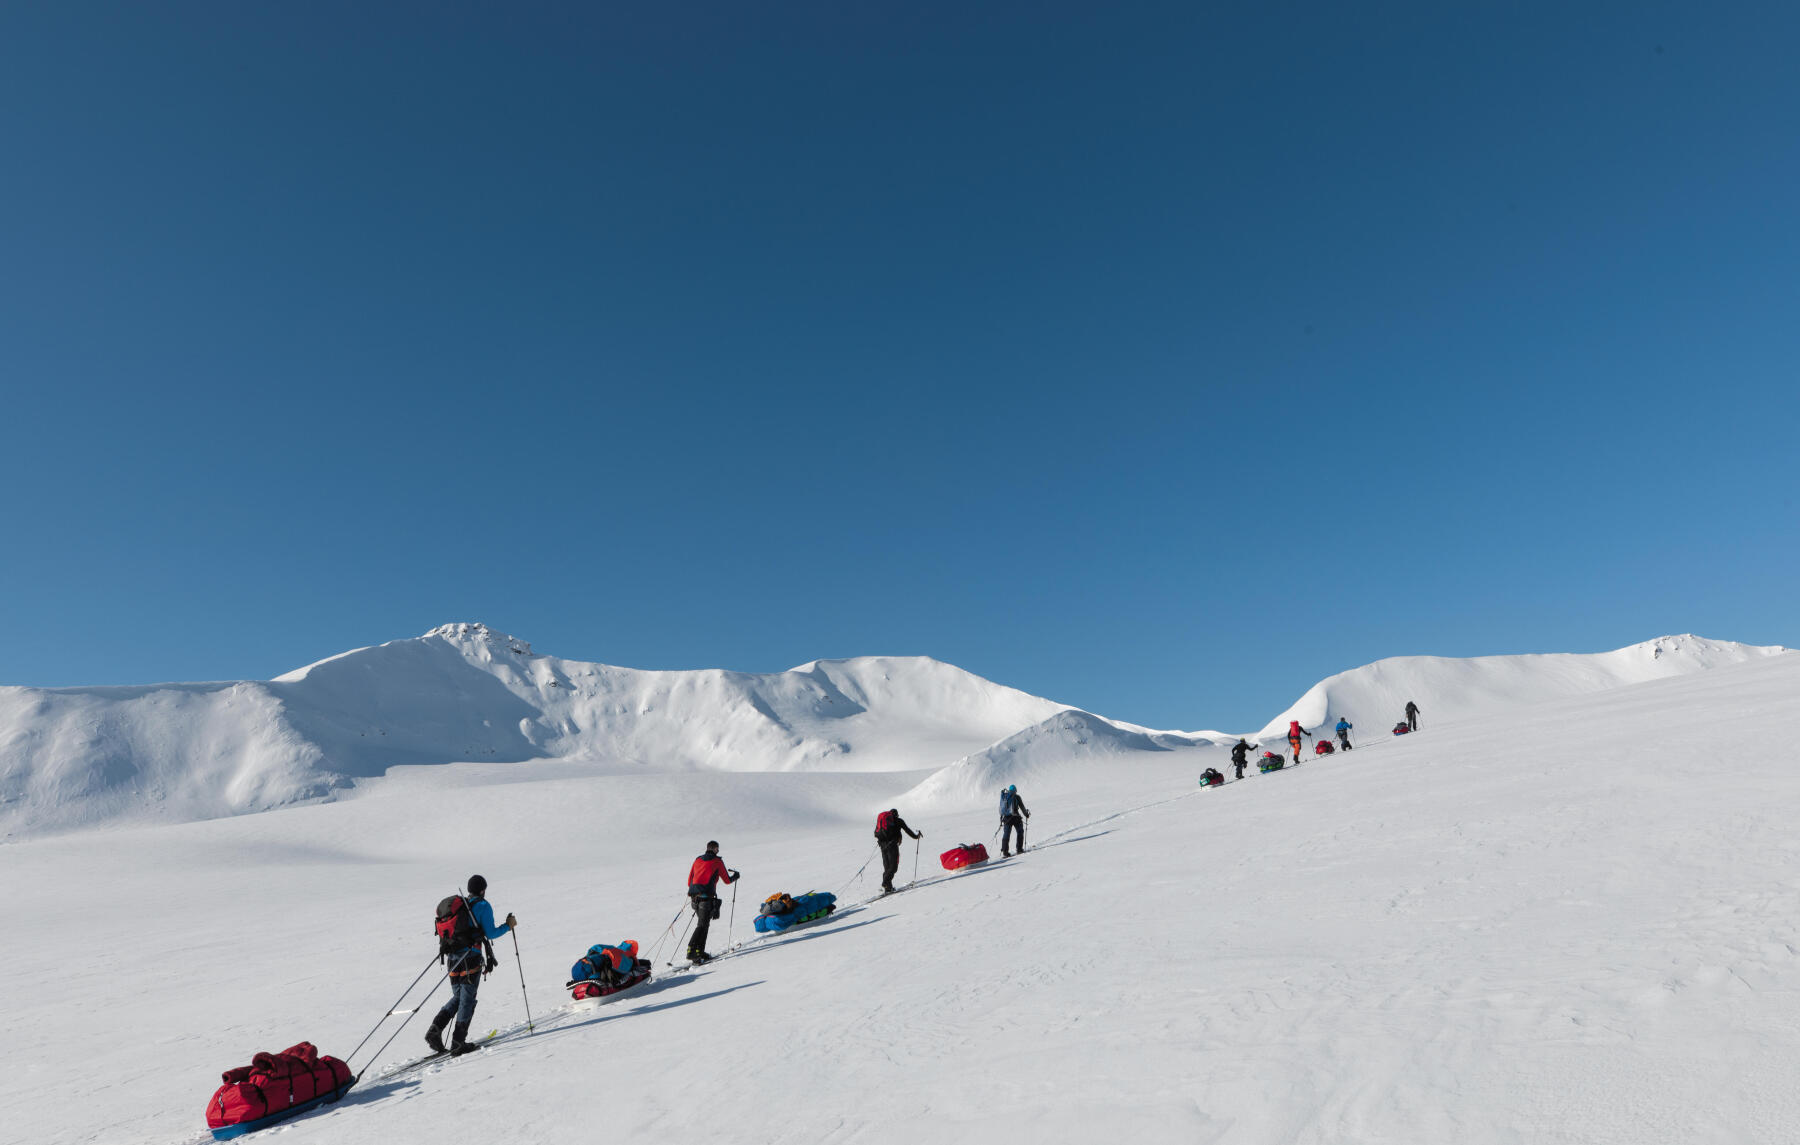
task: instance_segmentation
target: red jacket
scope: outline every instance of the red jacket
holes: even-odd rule
[[[733,881],[728,869],[720,858],[711,854],[703,854],[695,859],[690,869],[689,880],[689,893],[693,893],[698,888],[703,888],[710,893],[715,882],[721,879],[729,886]]]

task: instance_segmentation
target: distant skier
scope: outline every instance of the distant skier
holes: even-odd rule
[[[1009,844],[1016,829],[1018,842],[1017,850],[1021,853],[1026,849],[1024,819],[1030,818],[1030,812],[1017,792],[1016,785],[1009,785],[1000,795],[1000,820],[1002,827],[1002,857],[1009,857],[1011,853]]]
[[[1416,704],[1409,700],[1405,708],[1405,714],[1410,731],[1414,731],[1418,730],[1418,723],[1417,721],[1420,710]]]
[[[912,830],[899,815],[897,809],[891,809],[878,815],[874,835],[878,842],[883,862],[882,892],[894,891],[893,878],[900,863],[900,845],[902,832],[915,839],[922,838],[922,832]]]
[[[1354,726],[1345,717],[1341,717],[1335,727],[1335,731],[1343,751],[1351,751],[1351,745],[1349,741],[1349,733]]]
[[[1304,732],[1298,721],[1290,721],[1290,727],[1287,737],[1295,764],[1300,763],[1301,755],[1302,739]]]
[[[1245,740],[1241,738],[1232,748],[1230,752],[1235,772],[1235,778],[1239,780],[1243,779],[1247,764],[1247,756],[1253,747]]]
[[[694,860],[688,876],[688,893],[696,918],[693,933],[687,951],[687,957],[691,962],[704,963],[713,957],[705,950],[710,924],[721,914],[722,902],[715,892],[716,883],[721,879],[728,885],[740,878],[737,870],[729,870],[718,856],[719,842],[708,841],[705,852]]]
[[[428,1045],[439,1054],[447,1051],[441,1035],[454,1016],[453,1040],[447,1050],[453,1057],[472,1052],[479,1047],[467,1041],[467,1033],[476,1004],[480,978],[498,965],[491,948],[491,941],[503,937],[519,925],[510,912],[502,925],[496,926],[492,907],[485,901],[486,878],[474,874],[467,881],[468,894],[445,900],[439,911],[440,958],[446,965],[451,986],[451,997],[435,1016],[424,1037]]]

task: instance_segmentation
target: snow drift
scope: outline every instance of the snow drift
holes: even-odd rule
[[[1055,793],[1074,783],[1093,783],[1097,770],[1127,767],[1147,756],[1211,745],[1212,741],[1204,736],[1173,732],[1155,732],[1121,724],[1079,709],[1068,709],[941,769],[900,798],[906,808],[964,808],[994,802],[1000,789],[1015,783],[1034,793]]]
[[[1290,720],[1312,732],[1347,715],[1363,738],[1385,733],[1402,715],[1409,699],[1421,707],[1421,727],[1494,714],[1521,705],[1600,692],[1629,685],[1748,662],[1788,652],[1788,648],[1715,641],[1687,634],[1661,638],[1604,653],[1489,656],[1459,659],[1425,656],[1389,658],[1335,675],[1315,684],[1292,706],[1269,722],[1254,739],[1266,743],[1285,737]]]

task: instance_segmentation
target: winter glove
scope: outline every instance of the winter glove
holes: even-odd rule
[[[490,975],[497,969],[498,963],[497,959],[490,954],[486,960],[485,973]]]
[[[505,923],[509,928],[517,929],[519,925],[515,917],[511,912],[506,916]]]
[[[732,882],[734,882],[741,878],[740,873],[734,869],[729,872]]]
[[[1031,813],[1029,811],[1025,811],[1024,814],[1025,818],[1028,819],[1031,817]]]

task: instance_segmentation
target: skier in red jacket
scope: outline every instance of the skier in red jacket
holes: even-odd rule
[[[688,881],[688,894],[696,916],[694,931],[686,953],[690,961],[698,963],[709,961],[713,957],[705,951],[710,922],[720,916],[722,904],[715,892],[715,884],[721,879],[728,885],[736,881],[739,876],[737,871],[727,869],[718,855],[719,845],[718,841],[709,841],[703,854],[697,857],[691,866]]]
[[[1290,721],[1290,727],[1287,738],[1292,750],[1293,762],[1298,765],[1301,761],[1301,751],[1303,731],[1298,721]]]

